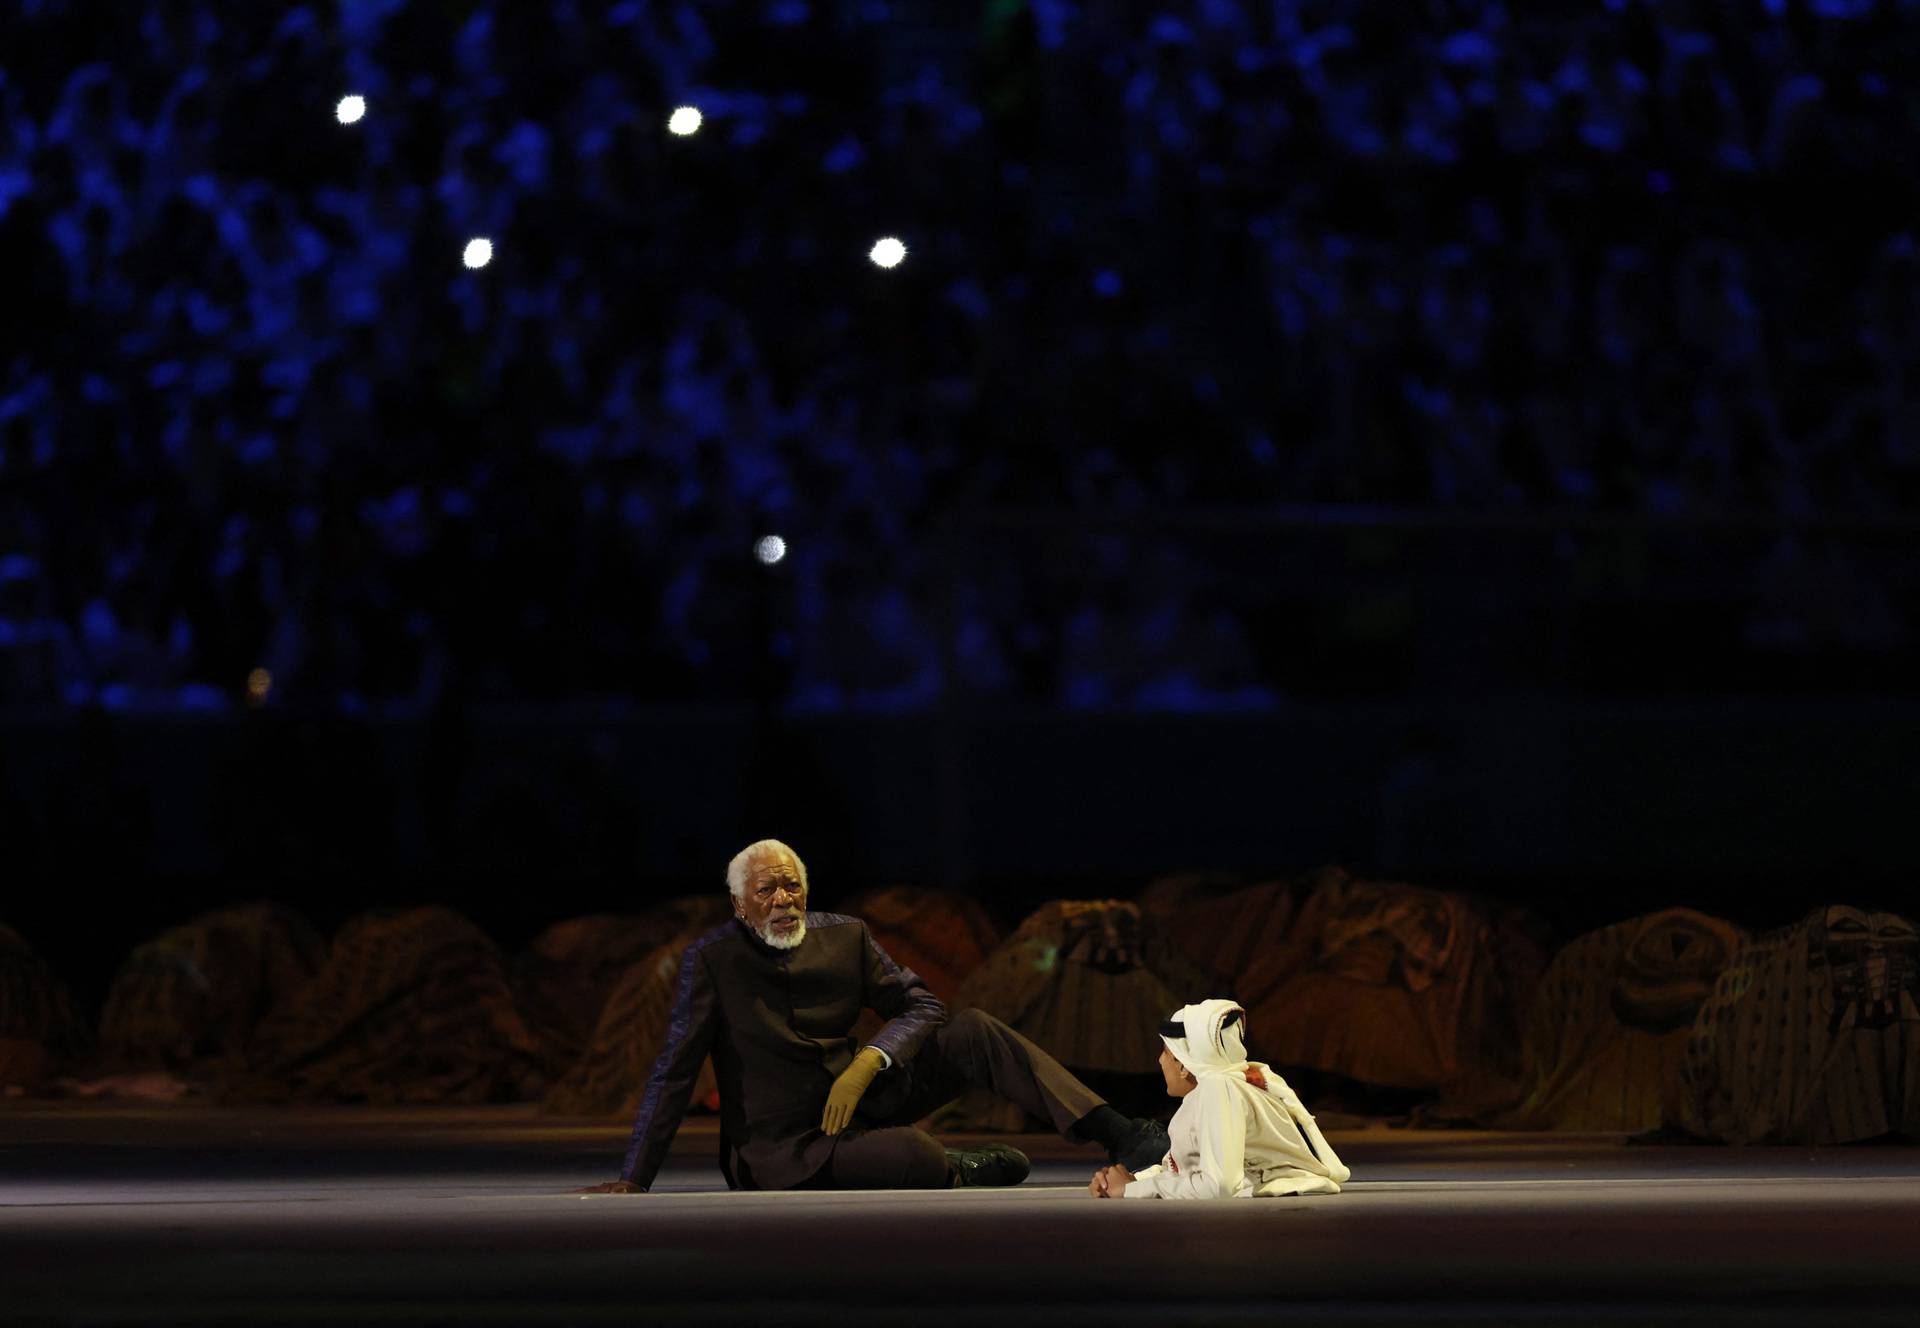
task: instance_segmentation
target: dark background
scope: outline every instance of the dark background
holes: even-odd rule
[[[328,927],[371,905],[449,901],[512,947],[559,917],[711,888],[740,844],[777,834],[808,858],[819,904],[895,881],[970,888],[1009,922],[1049,896],[1132,893],[1166,870],[1292,873],[1324,863],[1531,901],[1563,934],[1681,902],[1764,928],[1832,900],[1905,908],[1915,870],[1920,458],[1919,7],[1892,3],[1312,3],[792,0],[764,4],[353,0],[313,5],[15,0],[0,23],[0,913],[93,998],[132,943],[215,903],[277,897]],[[910,249],[891,272],[864,257],[887,233]],[[680,103],[708,117],[690,139],[664,130]],[[494,240],[491,266],[460,266],[472,235]],[[332,116],[347,91],[371,104],[356,126]],[[775,532],[789,553],[770,567],[753,550]]]

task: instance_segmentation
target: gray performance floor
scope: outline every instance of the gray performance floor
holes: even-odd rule
[[[1356,1130],[1332,1134],[1356,1179],[1342,1196],[1216,1204],[1097,1203],[1083,1193],[1093,1153],[1036,1135],[1015,1141],[1035,1155],[1035,1175],[1018,1189],[928,1194],[730,1194],[719,1188],[711,1121],[691,1122],[652,1195],[580,1198],[569,1189],[613,1176],[626,1138],[619,1125],[542,1118],[530,1109],[237,1109],[0,1103],[0,1318],[10,1322],[598,1322],[903,1321],[909,1325],[1089,1322],[1565,1323],[1920,1323],[1920,1148],[1752,1149],[1629,1146],[1616,1137]]]

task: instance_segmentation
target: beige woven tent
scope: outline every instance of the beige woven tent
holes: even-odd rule
[[[1452,893],[1395,883],[1365,881],[1332,868],[1311,878],[1305,893],[1296,885],[1295,912],[1284,937],[1258,948],[1237,976],[1237,995],[1247,1009],[1254,1051],[1277,1065],[1308,1067],[1383,1087],[1433,1091],[1477,1101],[1499,1096],[1519,1077],[1519,1019],[1547,961],[1534,923],[1526,912]]]
[[[513,964],[511,978],[517,1005],[530,1030],[564,1063],[574,1063],[588,1049],[608,1000],[629,969],[665,944],[680,944],[731,916],[724,893],[716,892],[677,899],[640,914],[599,914],[567,920],[547,928]]]
[[[101,1050],[109,1064],[180,1069],[224,1058],[241,1050],[267,1012],[289,1000],[312,980],[324,961],[326,943],[313,927],[290,908],[260,903],[214,911],[159,935],[135,948],[116,974],[109,989],[101,1022]]]
[[[1571,942],[1554,957],[1531,1004],[1524,1037],[1525,1073],[1520,1102],[1490,1120],[1502,1128],[1537,1130],[1641,1131],[1655,1128],[1678,1112],[1686,1044],[1694,1019],[1720,973],[1749,936],[1731,922],[1684,908],[1670,908],[1594,931]]]
[[[285,1005],[262,1022],[248,1045],[247,1069],[228,1079],[224,1092],[237,1098],[393,1102],[477,1102],[542,1095],[558,1071],[514,1007],[501,952],[473,923],[449,909],[433,907],[365,914],[343,925],[320,973]]]
[[[1083,1070],[1153,1075],[1161,1046],[1157,1026],[1174,1007],[1211,996],[1210,979],[1187,960],[1132,902],[1055,900],[1033,913],[961,986],[954,1002],[958,1008],[976,1007],[993,1014],[1052,1053],[1066,1065]]]
[[[999,942],[999,934],[982,906],[973,898],[956,892],[900,886],[866,892],[844,903],[839,911],[864,919],[878,944],[896,963],[917,973],[940,1000],[952,1004],[963,980],[980,967]]]
[[[0,1087],[36,1092],[55,1073],[88,1049],[87,1030],[75,1015],[69,993],[49,967],[18,933],[0,924]]]
[[[1696,1019],[1689,1043],[1679,1126],[1694,1134],[1729,1143],[1831,1144],[1895,1134],[1920,1135],[1920,937],[1911,921],[1898,915],[1838,905],[1816,909],[1800,922],[1760,938],[1733,955]]]
[[[664,1046],[685,948],[685,937],[661,946],[626,969],[603,1008],[586,1050],[547,1097],[542,1109],[559,1114],[635,1114],[654,1063]],[[710,1060],[703,1065],[692,1099],[696,1106],[713,1107],[716,1089]]]

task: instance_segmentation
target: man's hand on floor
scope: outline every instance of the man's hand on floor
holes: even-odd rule
[[[1092,1197],[1100,1199],[1118,1199],[1124,1197],[1125,1187],[1135,1179],[1134,1175],[1118,1164],[1096,1170],[1089,1185],[1089,1192]]]
[[[617,1180],[579,1189],[573,1192],[580,1195],[613,1194],[635,1194],[645,1192],[634,1182],[623,1180]]]

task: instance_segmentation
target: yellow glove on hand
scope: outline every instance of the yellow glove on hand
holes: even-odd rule
[[[870,1047],[861,1049],[847,1069],[838,1076],[830,1090],[820,1128],[829,1136],[838,1134],[850,1121],[858,1104],[874,1079],[885,1066],[884,1056],[876,1049]]]

